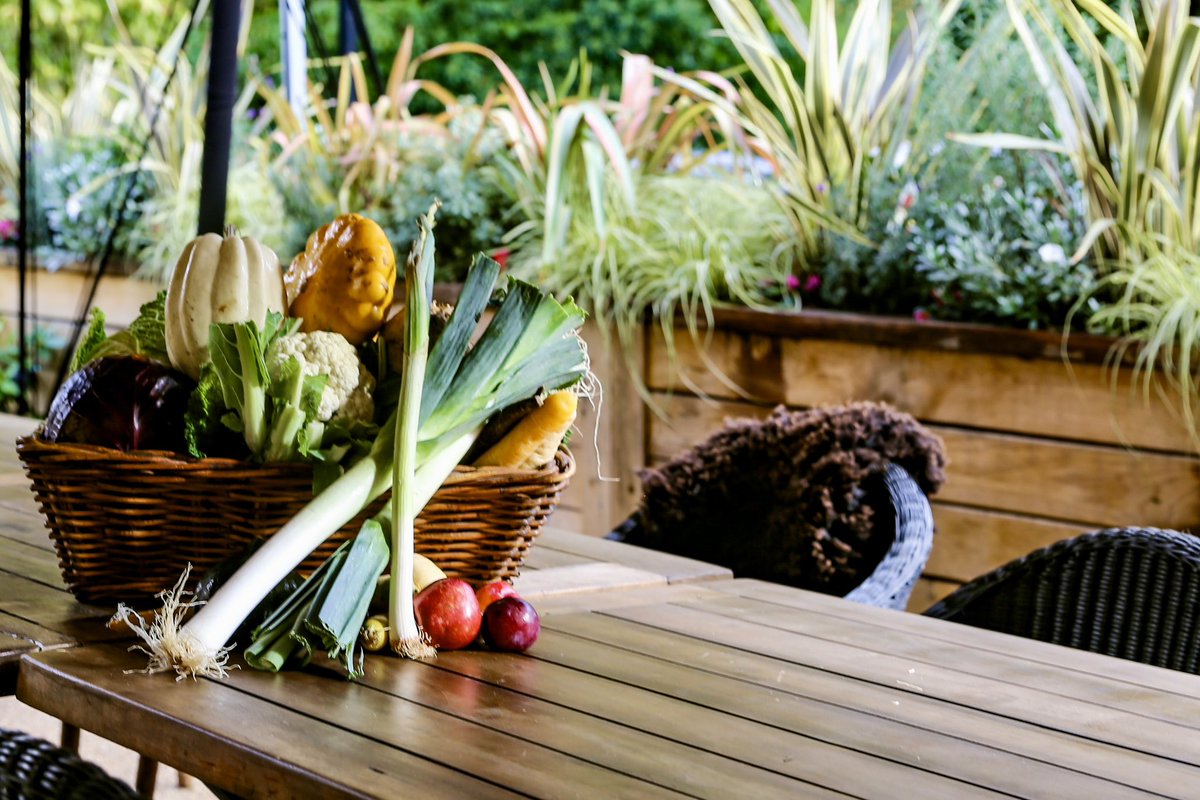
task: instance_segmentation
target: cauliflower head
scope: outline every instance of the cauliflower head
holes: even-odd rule
[[[368,420],[374,415],[372,395],[375,381],[359,360],[355,349],[342,334],[326,331],[296,332],[276,340],[266,354],[268,371],[273,380],[277,380],[283,364],[293,357],[297,360],[305,376],[325,375],[327,379],[318,408],[317,419],[323,422],[330,420],[335,414],[346,418]]]

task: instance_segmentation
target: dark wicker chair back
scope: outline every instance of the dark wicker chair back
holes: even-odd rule
[[[20,731],[0,729],[0,800],[44,800],[51,798],[66,800],[137,800],[140,796],[126,784],[110,776],[96,765],[83,760],[73,753],[44,740]]]
[[[862,583],[845,595],[847,599],[870,605],[901,610],[905,609],[914,586],[931,552],[934,529],[929,501],[916,482],[902,467],[888,463],[884,480],[895,514],[895,535],[888,551],[872,572]],[[606,537],[618,541],[637,541],[638,518],[636,512]],[[737,577],[738,565],[724,564],[732,569]]]
[[[974,580],[927,610],[925,615],[1200,675],[1200,538],[1181,532],[1147,528],[1104,529],[1062,541],[1016,560]]]

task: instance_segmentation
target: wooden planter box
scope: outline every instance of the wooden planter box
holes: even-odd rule
[[[962,582],[1040,546],[1083,531],[1108,526],[1141,525],[1188,529],[1200,523],[1200,462],[1177,412],[1161,399],[1146,401],[1125,367],[1116,377],[1104,363],[1114,340],[1077,334],[1064,344],[1059,334],[811,311],[796,315],[739,310],[720,312],[705,348],[697,347],[684,329],[676,329],[674,359],[656,328],[648,327],[636,366],[650,392],[650,405],[641,404],[613,354],[594,336],[590,347],[606,388],[600,441],[605,473],[623,480],[610,484],[594,474],[589,441],[575,446],[582,470],[563,499],[562,524],[574,523],[586,533],[602,534],[637,505],[637,466],[657,463],[707,437],[730,416],[764,416],[777,404],[799,407],[866,399],[884,401],[919,418],[943,438],[949,462],[946,483],[933,502],[937,530],[932,557],[910,608],[921,609]]]
[[[57,271],[34,270],[27,277],[27,307],[31,324],[41,327],[65,341],[69,339],[80,303],[90,287],[90,280],[86,274],[76,269],[65,268]],[[155,284],[134,279],[119,271],[104,277],[99,283],[93,305],[105,311],[107,324],[111,331],[124,328],[136,317],[141,305],[155,297],[160,288]],[[19,306],[19,274],[11,254],[0,253],[0,323],[15,332]],[[35,410],[44,410],[48,404],[57,362],[45,365],[33,401]]]

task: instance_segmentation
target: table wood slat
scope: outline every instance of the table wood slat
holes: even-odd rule
[[[553,529],[552,535],[539,539],[537,547],[553,550],[596,561],[618,563],[631,567],[656,573],[662,576],[670,583],[729,578],[733,575],[728,568],[684,557],[577,533]]]
[[[54,546],[44,522],[41,516],[32,516],[15,513],[11,513],[4,509],[0,508],[0,536],[12,540],[53,553]]]
[[[28,479],[22,475],[20,480],[10,480],[0,485],[0,507],[8,512],[30,516],[39,516],[37,501],[32,491]]]
[[[1200,729],[1200,699],[1176,693],[1148,695],[1142,686],[1075,671],[1058,675],[1053,684],[1047,683],[1045,670],[1017,656],[1005,653],[986,651],[944,640],[921,637],[879,625],[823,616],[748,598],[736,598],[721,604],[719,613],[742,619],[750,619],[832,642],[851,645],[868,640],[875,647],[886,648],[888,653],[928,667],[952,664],[954,671],[1025,687],[1048,691],[1067,698],[1085,698],[1089,703],[1122,710],[1195,730]]]
[[[113,610],[85,605],[77,601],[67,592],[10,574],[0,573],[0,609],[12,616],[50,630],[75,641],[109,641],[122,635],[106,629],[104,624],[111,615]]]
[[[606,614],[556,616],[545,620],[548,631],[582,639],[571,647],[540,648],[536,657],[741,715],[856,751],[891,758],[899,763],[1026,796],[1037,796],[1048,786],[1056,786],[1056,797],[1100,798],[1115,791],[1132,792],[1126,785],[1131,774],[1145,773],[1137,784],[1148,791],[1159,791],[1169,796],[1198,776],[1196,770],[1086,739],[1069,740],[1050,730],[881,686],[847,680],[793,660],[768,658],[679,633],[648,627],[637,630]],[[678,680],[679,665],[689,667],[687,682]]]
[[[524,656],[498,653],[448,652],[426,665],[397,665],[389,659],[377,659],[368,665],[364,683],[389,694],[417,702],[439,698],[438,708],[461,718],[604,766],[618,774],[637,775],[656,785],[697,797],[712,798],[724,796],[733,785],[747,797],[781,796],[800,789],[794,780],[772,769],[736,758],[734,742],[716,741],[697,742],[688,733],[688,724],[720,729],[726,720],[700,719],[686,714],[687,710],[654,698],[642,698],[643,711],[668,723],[671,732],[643,730],[617,715],[597,714],[579,700],[594,697],[611,706],[620,702],[611,692],[613,687],[602,678],[573,671],[565,675],[567,703],[561,695],[551,698],[525,690],[530,682],[540,687],[550,679],[543,664]],[[842,796],[808,784],[802,790],[816,797]],[[612,787],[599,787],[606,796]]]
[[[891,631],[890,635],[907,638],[914,637],[960,647],[970,647],[1007,659],[1015,658],[1024,663],[1068,669],[1103,679],[1124,681],[1136,686],[1191,698],[1200,697],[1200,677],[1179,671],[1165,669],[1016,636],[1005,635],[961,624],[949,624],[919,615],[847,603],[837,598],[810,592],[799,592],[787,587],[757,580],[739,579],[709,584],[710,588],[722,592],[766,601],[823,617],[856,624],[873,623],[870,636],[875,637],[882,631]],[[1137,706],[1145,710],[1140,698]]]
[[[688,673],[685,687],[680,687],[680,672],[661,662],[636,657],[626,651],[548,631],[534,655],[541,663],[536,668],[500,661],[481,660],[462,653],[439,656],[436,666],[548,701],[570,706],[662,738],[678,741],[760,765],[792,777],[860,797],[877,796],[880,785],[903,785],[910,796],[925,798],[995,797],[997,793],[954,775],[938,774],[934,765],[914,764],[910,749],[898,741],[893,749],[869,724],[848,731],[850,737],[870,742],[874,751],[845,746],[812,736],[807,722],[811,708],[779,693],[729,679]],[[596,691],[579,692],[581,672],[590,677]],[[692,691],[698,681],[716,686],[711,693]],[[843,722],[857,726],[869,721],[847,714]],[[557,625],[568,625],[573,616],[556,618]],[[1002,759],[1010,766],[1017,760],[1008,755]],[[974,747],[965,749],[978,756],[982,748]]]
[[[144,666],[144,657],[110,644],[45,653],[23,662],[18,689],[18,698],[55,716],[242,796],[251,797],[390,797],[415,795],[434,797],[514,797],[517,793],[302,713],[212,681],[177,681],[166,675],[124,674],[123,670]],[[285,691],[303,676],[268,676],[284,684]],[[388,720],[389,707],[378,708],[376,719]],[[204,737],[203,752],[196,751],[197,736]],[[336,687],[343,684],[321,677],[322,682]],[[324,766],[314,771],[314,762]]]
[[[20,541],[6,540],[0,527],[0,547],[3,547],[3,559],[0,563],[0,572],[8,573],[34,581],[53,589],[61,591],[63,587],[62,573],[53,554],[43,549]]]
[[[1141,716],[1117,713],[1110,709],[1053,693],[959,672],[948,666],[924,665],[907,657],[891,655],[883,648],[865,643],[855,646],[824,640],[775,626],[767,633],[742,618],[680,605],[645,608],[623,608],[603,612],[617,618],[728,645],[788,661],[800,663],[855,680],[873,683],[916,695],[935,698],[959,705],[987,709],[993,714],[1029,722],[1063,732],[1161,756],[1195,766],[1200,763],[1194,730]],[[1060,674],[1047,676],[1050,681],[1061,680]],[[1194,775],[1200,782],[1200,769]]]

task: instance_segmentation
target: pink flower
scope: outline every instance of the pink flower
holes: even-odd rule
[[[0,219],[0,240],[15,239],[17,236],[17,221],[12,219]]]
[[[932,316],[928,310],[923,308],[916,308],[913,313],[913,319],[918,322],[923,322],[931,320]]]
[[[793,274],[789,274],[786,279],[786,286],[789,291],[797,291],[800,287],[800,281],[799,277]]]
[[[821,285],[821,279],[819,275],[811,274],[807,278],[804,284],[804,291],[810,293],[816,291]]]

